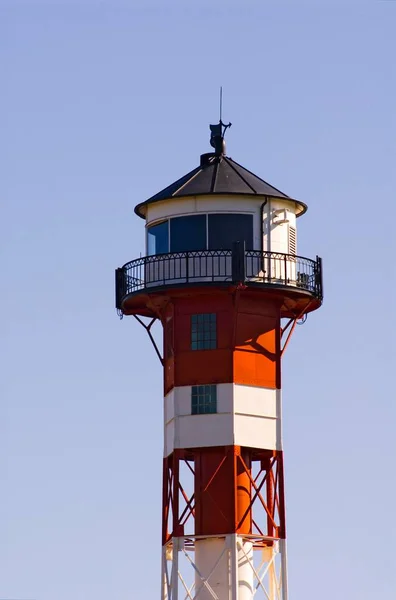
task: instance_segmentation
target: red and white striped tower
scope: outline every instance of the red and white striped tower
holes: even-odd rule
[[[164,461],[163,466],[162,599],[247,600],[262,598],[269,600],[287,600],[286,535],[281,410],[281,358],[297,322],[322,304],[322,260],[299,257],[296,252],[296,218],[306,211],[306,205],[282,193],[225,155],[224,125],[211,126],[213,153],[203,155],[197,168],[135,208],[135,213],[146,220],[147,242],[146,256],[133,261],[116,270],[116,304],[121,315],[133,315],[147,330],[163,366],[164,374]],[[163,353],[156,345],[151,328],[156,319],[162,322],[164,334]]]

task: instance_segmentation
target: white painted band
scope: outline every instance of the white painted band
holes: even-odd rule
[[[182,386],[173,388],[164,399],[164,455],[168,456],[176,448],[212,447],[212,446],[235,445],[261,449],[282,450],[281,415],[281,390],[231,384],[217,384],[217,413],[192,415],[192,386]]]

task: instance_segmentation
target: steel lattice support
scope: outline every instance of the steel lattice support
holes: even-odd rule
[[[162,586],[164,599],[169,600],[196,598],[217,598],[221,600],[243,598],[243,590],[248,589],[251,597],[273,600],[287,600],[286,579],[282,577],[282,568],[286,573],[286,562],[283,457],[282,452],[259,450],[247,450],[236,447],[224,448],[222,459],[209,475],[205,490],[197,490],[195,485],[197,476],[195,463],[199,461],[199,451],[187,453],[183,450],[175,450],[173,454],[164,459],[163,514],[164,529],[163,533]],[[249,502],[244,502],[242,511],[237,502],[233,503],[234,533],[226,533],[222,536],[216,535],[196,535],[196,495],[209,493],[228,466],[231,462],[235,473],[245,476],[249,483]],[[211,567],[204,569],[207,577],[203,577],[195,557],[200,540],[213,539],[213,552]],[[229,596],[219,596],[211,584],[211,578],[216,579],[221,565],[222,573],[230,573],[230,585],[221,589],[229,589]],[[246,564],[248,585],[242,584],[240,578],[246,570],[240,566]],[[242,590],[238,595],[235,585]]]
[[[263,536],[239,536],[235,534],[230,534],[223,537],[214,537],[213,541],[217,544],[217,554],[209,572],[204,575],[195,562],[195,549],[200,540],[199,536],[185,536],[171,538],[163,548],[162,557],[162,600],[187,600],[212,598],[216,600],[243,600],[253,597],[257,600],[287,600],[286,578],[282,576],[286,569],[286,550],[285,541],[276,539],[269,540]],[[223,588],[221,592],[217,591],[215,583],[220,565],[228,575],[228,585]]]

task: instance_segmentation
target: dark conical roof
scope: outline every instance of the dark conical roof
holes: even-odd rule
[[[135,207],[135,211],[138,216],[145,218],[145,209],[148,204],[168,199],[190,196],[217,194],[228,195],[253,195],[283,199],[297,204],[297,216],[302,214],[308,209],[305,204],[288,196],[228,157],[212,153],[201,155],[201,162],[199,166],[153,196]]]

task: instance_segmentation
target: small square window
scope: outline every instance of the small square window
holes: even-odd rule
[[[192,410],[192,414],[213,414],[217,412],[217,389],[216,385],[205,385],[203,386],[192,386],[191,402]]]
[[[199,314],[191,315],[191,349],[196,350],[215,349],[217,346],[217,330],[216,313],[205,313]]]

